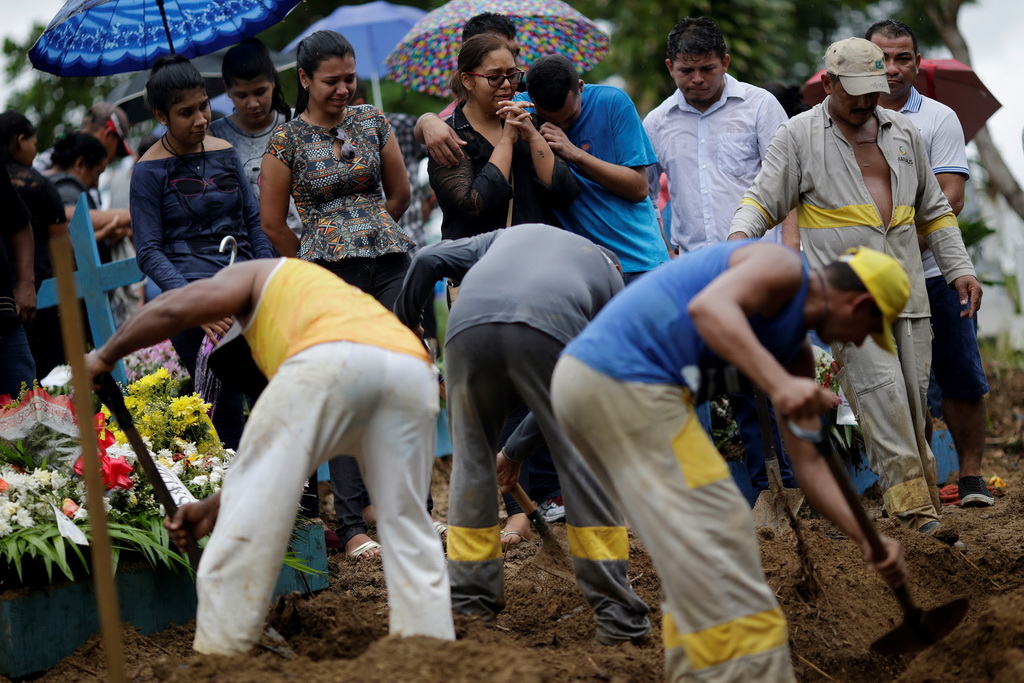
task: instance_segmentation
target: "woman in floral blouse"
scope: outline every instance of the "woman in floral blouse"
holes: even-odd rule
[[[271,137],[261,167],[261,224],[279,254],[317,263],[374,297],[390,310],[394,308],[415,243],[396,224],[410,203],[410,186],[401,152],[384,115],[371,105],[349,105],[356,88],[355,54],[348,40],[333,31],[316,31],[298,44],[296,60],[300,90],[294,119],[279,126]],[[330,468],[339,525],[336,531],[350,559],[362,559],[380,554],[380,545],[368,537],[364,512],[371,505],[355,458],[343,456],[332,459]],[[285,222],[289,198],[293,198],[304,227],[300,241]]]

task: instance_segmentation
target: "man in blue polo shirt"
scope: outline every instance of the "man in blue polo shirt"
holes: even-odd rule
[[[824,341],[860,344],[869,335],[893,353],[892,327],[910,294],[909,278],[894,258],[862,247],[820,270],[810,271],[796,252],[778,245],[748,241],[721,243],[682,256],[621,291],[565,349],[551,378],[552,404],[557,421],[630,521],[655,563],[664,591],[663,636],[668,680],[793,681],[785,619],[762,572],[751,514],[721,457],[694,417],[694,401],[707,394],[730,363],[769,395],[779,415],[799,422],[815,418],[835,405],[836,396],[813,380],[814,362],[806,331],[814,327]],[[793,467],[809,502],[860,546],[870,563],[871,549],[823,460],[809,443],[797,440],[780,419]],[[893,585],[904,583],[906,570],[898,543],[886,538],[887,560],[873,566]]]
[[[647,195],[646,167],[658,161],[632,100],[621,89],[606,85],[584,85],[572,63],[562,55],[548,55],[537,60],[530,67],[527,79],[528,94],[543,124],[539,130],[555,153],[568,163],[580,182],[582,192],[570,208],[556,212],[565,227],[613,251],[621,260],[626,283],[669,260],[668,248],[659,226],[655,209]]]

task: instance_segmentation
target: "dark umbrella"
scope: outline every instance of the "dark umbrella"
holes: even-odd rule
[[[33,67],[60,76],[94,77],[149,69],[159,57],[174,53],[193,58],[233,44],[245,37],[254,35],[284,19],[301,0],[69,0],[38,39],[29,54]]]
[[[966,141],[970,141],[1001,106],[999,102],[970,67],[955,59],[922,59],[914,86],[919,92],[952,108],[959,118]],[[820,78],[824,71],[823,69],[806,81],[803,92],[804,103],[814,105],[824,100],[825,94]]]
[[[150,119],[153,113],[144,104],[145,84],[149,76],[149,71],[142,71],[133,75],[130,80],[114,88],[106,97],[107,101],[121,107],[127,114],[131,123],[135,124]],[[224,48],[215,52],[193,59],[192,63],[204,78],[208,95],[213,98],[223,93],[224,89],[221,73],[221,66],[224,55],[229,48]],[[295,68],[294,51],[290,54],[270,51],[271,58],[278,71]]]

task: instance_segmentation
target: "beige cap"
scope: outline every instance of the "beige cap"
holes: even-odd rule
[[[851,95],[858,96],[876,92],[889,94],[889,90],[883,51],[876,45],[865,39],[853,37],[836,42],[829,46],[824,57],[825,68],[828,73],[839,76],[845,91]]]

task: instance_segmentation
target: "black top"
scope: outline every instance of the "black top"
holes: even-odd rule
[[[59,171],[48,175],[49,179],[55,186],[65,206],[76,207],[81,194],[85,193],[89,209],[93,210],[101,208],[97,205],[95,198],[77,176],[67,172]],[[111,243],[109,239],[96,242],[101,263],[108,263],[112,261],[111,250]],[[103,227],[94,225],[94,230],[98,227]]]
[[[0,165],[0,271],[7,275],[0,277],[0,296],[12,296],[14,287],[16,283],[15,260],[10,238],[30,222],[30,215],[27,208],[16,192],[12,184],[9,173],[4,165]]]
[[[64,205],[58,192],[50,180],[31,167],[7,159],[5,163],[13,185],[29,212],[34,236],[35,256],[35,282],[37,290],[43,281],[53,276],[49,247],[49,225],[66,222]]]
[[[556,155],[552,186],[548,186],[539,179],[534,168],[528,143],[520,138],[513,147],[512,174],[515,188],[489,159],[494,150],[493,145],[470,125],[460,104],[446,121],[467,144],[462,150],[464,155],[459,164],[451,168],[443,167],[432,159],[427,163],[430,182],[444,216],[441,227],[442,239],[455,239],[468,237],[506,227],[509,201],[514,196],[511,225],[538,223],[562,226],[553,211],[568,208],[580,193],[578,181],[565,163]]]

